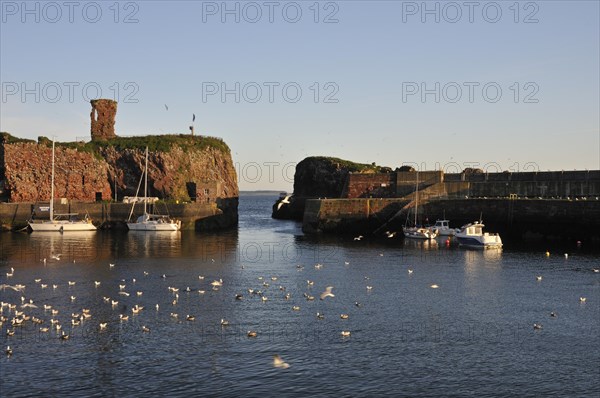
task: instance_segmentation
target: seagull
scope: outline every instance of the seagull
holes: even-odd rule
[[[109,268],[112,268],[116,265],[114,263],[109,263]]]
[[[106,329],[107,325],[107,324],[105,321],[104,323],[100,323],[99,326],[100,330],[102,330]]]
[[[360,241],[363,237],[362,235],[358,235],[360,236],[354,237],[354,241]]]
[[[300,307],[298,306],[293,306],[292,309],[294,311],[300,311]]]
[[[366,286],[367,290],[370,291],[371,291],[373,287],[371,286]]]
[[[251,330],[247,332],[247,336],[250,337],[257,337],[257,333],[258,332],[254,331]]]
[[[147,326],[143,325],[142,328],[142,332],[146,333],[150,332],[150,330]]]
[[[223,282],[222,279],[217,280],[219,281],[215,280],[210,284],[214,287],[218,287],[222,286]]]
[[[341,334],[342,337],[349,337],[351,334],[351,332],[349,331],[342,331]]]
[[[413,269],[408,269],[408,273],[409,275],[413,274],[414,270],[413,272]]]
[[[69,286],[73,286],[77,283],[74,281],[68,281],[68,284]]]
[[[542,276],[540,275],[538,276],[536,276],[536,280],[539,281],[543,280],[542,279]]]
[[[432,284],[430,287],[433,289],[436,289],[440,287],[436,284]]]
[[[344,262],[345,265],[349,265],[351,263],[347,261]]]
[[[277,354],[273,356],[273,365],[275,366],[273,367],[286,369],[290,367],[290,366],[288,363],[284,362],[282,358],[278,355]]]
[[[348,319],[349,317],[349,315],[347,314],[341,314],[340,317],[342,319]]]
[[[580,302],[585,303],[586,302],[586,298],[584,297],[580,297]]]
[[[155,304],[157,305],[155,307],[157,312],[159,309],[159,304]]]
[[[534,330],[540,330],[544,327],[540,324],[534,323],[533,326]]]
[[[187,315],[186,318],[187,321],[195,321],[195,317],[191,315]]]
[[[63,340],[68,340],[70,336],[63,331],[61,333],[60,339]]]
[[[164,104],[164,106],[166,110],[167,112],[169,108],[168,108],[167,104]]]
[[[557,317],[557,315],[553,310],[550,314],[551,317]]]
[[[317,319],[321,320],[324,319],[324,314],[319,312],[318,311],[316,315]]]
[[[225,320],[226,319],[221,319],[220,325],[223,326],[229,326],[229,321]]]
[[[10,346],[7,346],[5,352],[7,356],[11,356],[13,353],[13,351]]]
[[[51,254],[51,259],[58,261],[59,261],[62,254],[58,253],[60,254],[52,255]]]
[[[328,286],[322,294],[321,292],[320,299],[323,300],[327,297],[335,297],[335,296],[332,292],[333,287],[332,286]]]

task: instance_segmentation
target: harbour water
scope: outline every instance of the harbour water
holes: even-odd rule
[[[478,396],[561,396],[596,397],[600,395],[600,271],[600,251],[576,245],[521,247],[505,242],[504,250],[468,251],[440,240],[433,242],[403,242],[399,239],[355,240],[351,237],[306,237],[297,223],[270,219],[272,196],[244,196],[240,198],[240,221],[238,230],[206,235],[190,231],[161,233],[100,231],[88,233],[42,234],[0,233],[0,284],[26,286],[22,293],[5,286],[0,292],[2,302],[16,304],[16,309],[45,321],[41,324],[10,325],[15,312],[4,305],[2,315],[8,318],[1,328],[0,397],[78,396]],[[70,338],[62,341],[50,320],[58,320]],[[81,316],[84,307],[92,316],[73,327],[72,314]],[[273,355],[280,355],[290,368],[274,367]],[[319,298],[327,286],[333,286],[334,297]],[[132,310],[137,305],[145,307],[136,316]],[[214,289],[210,282],[221,280],[223,285]],[[54,317],[43,305],[59,311]],[[248,337],[248,331],[256,331],[256,337]],[[4,354],[9,345],[13,355]]]

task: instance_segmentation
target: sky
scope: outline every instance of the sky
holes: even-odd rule
[[[450,173],[474,166],[490,172],[600,169],[600,1],[198,1],[0,1],[0,130],[22,138],[56,137],[58,141],[90,140],[90,98],[110,98],[119,101],[116,123],[116,135],[128,136],[189,133],[193,114],[195,134],[221,137],[230,146],[241,190],[292,191],[295,165],[307,156],[331,156],[395,168],[407,163],[424,170],[442,169]]]

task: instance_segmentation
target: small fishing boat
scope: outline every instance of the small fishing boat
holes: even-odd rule
[[[440,236],[454,236],[459,230],[460,229],[450,228],[449,224],[449,220],[436,220],[436,223],[428,228],[431,231],[437,231],[437,235]]]
[[[480,221],[475,221],[475,222],[464,225],[455,236],[461,246],[473,248],[502,248],[502,241],[499,234],[483,232],[484,224]]]

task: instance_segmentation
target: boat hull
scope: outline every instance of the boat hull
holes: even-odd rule
[[[145,222],[127,223],[129,230],[136,231],[176,231],[180,230],[180,222],[172,223],[153,221],[147,221]]]
[[[428,240],[434,239],[438,234],[434,231],[430,231],[424,228],[406,228],[403,230],[405,238],[411,239]]]
[[[457,239],[460,246],[472,248],[502,248],[502,242],[495,239],[491,240],[483,239],[483,237],[468,237],[456,236]]]
[[[43,221],[37,222],[33,221],[28,223],[33,232],[58,232],[81,231],[94,231],[97,229],[91,222],[83,221]]]

